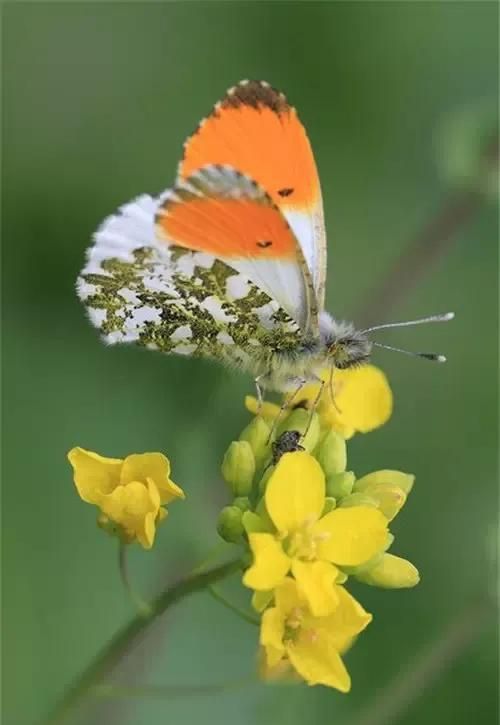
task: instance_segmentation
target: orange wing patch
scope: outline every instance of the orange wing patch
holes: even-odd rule
[[[167,201],[158,220],[159,229],[167,239],[175,240],[175,244],[196,251],[203,252],[226,259],[250,257],[265,259],[295,259],[297,252],[295,239],[287,223],[276,208],[247,198],[238,199],[210,197],[192,197],[177,203],[173,201]]]
[[[179,166],[179,177],[186,178],[203,166],[209,164],[229,164],[255,179],[266,190],[277,205],[298,210],[313,207],[321,202],[320,184],[312,150],[305,130],[294,108],[289,105],[284,95],[264,82],[250,81],[241,83],[230,90],[222,102],[217,104],[208,118],[204,119],[192,137],[184,145],[184,157]]]
[[[229,166],[208,165],[201,168],[187,179],[179,181],[173,190],[167,194],[156,215],[156,227],[159,238],[168,244],[207,254],[221,260],[252,282],[280,305],[307,333],[317,331],[318,315],[312,279],[301,249],[288,222],[263,188],[248,176]]]

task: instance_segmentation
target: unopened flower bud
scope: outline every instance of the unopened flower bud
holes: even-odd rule
[[[269,466],[264,472],[259,483],[258,489],[259,491],[259,495],[261,498],[264,494],[267,486],[268,481],[272,474],[274,470],[274,466]]]
[[[330,474],[326,480],[326,495],[338,499],[342,499],[350,494],[351,494],[355,481],[355,474],[351,471],[345,471],[345,472]]]
[[[255,458],[249,441],[233,441],[227,450],[224,457],[221,469],[223,478],[229,486],[235,496],[246,496],[251,492],[253,478],[255,471]]]
[[[254,455],[256,468],[260,466],[271,456],[271,451],[269,443],[271,428],[262,417],[257,416],[250,422],[242,432],[240,436],[240,441],[247,441],[250,445]]]
[[[366,495],[375,500],[378,504],[378,508],[389,521],[393,519],[404,505],[407,497],[403,490],[398,486],[387,484],[380,484],[371,487],[366,491]]]
[[[250,502],[248,497],[241,496],[239,497],[234,498],[232,505],[237,507],[243,512],[244,512],[250,509]]]
[[[376,499],[368,495],[360,493],[353,493],[343,498],[339,505],[341,507],[368,506],[378,508],[378,503]]]
[[[385,553],[374,565],[373,567],[356,573],[356,578],[366,584],[383,588],[411,588],[418,584],[420,579],[418,571],[415,566],[408,561],[394,555]]]
[[[411,474],[393,470],[380,470],[366,475],[357,480],[353,489],[359,492],[367,492],[372,487],[381,484],[387,484],[400,487],[407,496],[409,494],[414,484],[415,476]]]
[[[318,446],[315,452],[315,456],[320,464],[326,476],[328,477],[333,474],[345,472],[347,460],[346,444],[345,439],[332,429],[325,433]]]
[[[223,508],[220,512],[217,524],[217,530],[222,539],[230,543],[236,543],[240,541],[244,531],[242,520],[243,512],[237,506],[231,505]]]
[[[324,515],[323,516],[332,511],[336,508],[337,503],[335,498],[333,497],[326,497],[322,515]]]

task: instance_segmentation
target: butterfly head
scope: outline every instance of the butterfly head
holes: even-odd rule
[[[368,338],[365,332],[356,330],[352,324],[347,322],[334,320],[329,314],[323,313],[321,324],[321,336],[328,363],[338,369],[345,369],[368,362],[371,354],[373,344]]]

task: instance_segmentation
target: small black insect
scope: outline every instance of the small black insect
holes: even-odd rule
[[[299,444],[300,439],[302,435],[299,431],[294,430],[290,430],[284,432],[272,445],[272,464],[276,465],[280,459],[285,453],[301,451],[305,451],[305,448]]]

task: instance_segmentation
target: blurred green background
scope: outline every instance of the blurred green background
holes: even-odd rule
[[[253,383],[207,362],[170,358],[128,347],[104,348],[74,295],[74,283],[95,226],[121,203],[144,191],[155,193],[172,183],[183,140],[229,85],[243,78],[264,78],[287,93],[308,128],[322,177],[329,242],[329,310],[348,318],[407,245],[453,194],[435,140],[443,119],[497,100],[497,4],[492,2],[307,2],[6,4],[3,9],[3,321],[4,325],[3,556],[4,722],[9,725],[38,724],[79,671],[133,611],[119,583],[114,542],[95,528],[95,512],[77,499],[65,455],[76,444],[116,457],[135,451],[164,450],[172,460],[174,477],[190,494],[186,504],[176,504],[151,553],[134,550],[130,562],[138,587],[150,594],[200,560],[215,542],[214,522],[226,495],[218,473],[222,453],[249,419],[241,401]],[[395,416],[382,430],[352,440],[349,465],[360,474],[385,467],[415,472],[418,481],[407,506],[394,525],[398,553],[417,563],[422,583],[413,591],[354,590],[375,620],[347,658],[354,685],[349,697],[320,688],[255,686],[222,696],[163,700],[112,700],[89,703],[77,723],[183,723],[302,724],[329,722],[356,725],[470,724],[480,711],[481,722],[497,722],[497,645],[495,617],[485,618],[481,603],[494,588],[497,504],[497,207],[485,198],[456,234],[448,252],[386,316],[395,320],[452,309],[458,314],[454,324],[385,334],[384,341],[447,353],[449,364],[440,367],[382,351],[375,358],[390,378],[395,394]],[[221,682],[253,671],[257,633],[204,595],[197,595],[163,619],[115,672],[115,681],[150,684]],[[410,681],[409,705],[393,680],[415,669],[423,652],[444,646],[445,665]],[[447,655],[450,628],[468,644]]]

